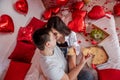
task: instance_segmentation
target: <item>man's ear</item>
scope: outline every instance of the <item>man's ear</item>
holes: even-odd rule
[[[48,47],[50,46],[50,42],[46,42],[45,46],[46,44],[46,47]]]

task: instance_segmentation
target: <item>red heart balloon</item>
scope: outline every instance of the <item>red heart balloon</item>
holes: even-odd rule
[[[77,9],[79,10],[83,8],[84,4],[84,2],[80,1],[81,2],[77,2],[73,4],[73,8],[74,10]]]
[[[48,20],[51,16],[52,14],[52,13],[51,9],[49,9],[45,11],[43,15],[44,19]]]
[[[15,10],[20,13],[25,14],[27,14],[28,10],[28,4],[26,0],[18,0],[14,5]]]
[[[5,14],[1,16],[0,19],[0,32],[14,32],[14,26],[13,21],[11,17]]]
[[[76,10],[72,12],[72,18],[74,19],[76,17],[80,16],[84,18],[86,16],[87,12],[82,10]]]
[[[88,17],[92,19],[98,19],[104,17],[105,15],[105,14],[104,10],[101,6],[97,5],[96,6],[95,5],[89,13],[88,12]]]
[[[52,13],[57,14],[60,10],[60,8],[58,7],[53,7],[55,8],[51,8],[52,12]]]
[[[114,14],[118,16],[120,16],[120,3],[116,3],[118,4],[115,4],[113,10],[114,8]]]
[[[75,18],[71,21],[68,23],[68,27],[72,30],[76,32],[85,32],[85,25],[84,18],[82,17],[77,17]]]
[[[61,6],[66,4],[68,1],[69,0],[56,0],[57,5]]]

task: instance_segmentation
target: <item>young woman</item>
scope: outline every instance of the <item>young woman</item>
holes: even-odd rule
[[[77,55],[80,53],[80,48],[77,41],[76,33],[70,30],[60,18],[61,17],[55,16],[54,16],[50,18],[47,23],[47,27],[50,28],[56,37],[57,41],[57,45],[60,47],[74,47]]]

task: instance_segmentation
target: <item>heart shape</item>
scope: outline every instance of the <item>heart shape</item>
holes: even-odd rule
[[[98,19],[104,17],[105,15],[105,14],[104,10],[101,6],[97,5],[96,6],[95,5],[89,13],[88,12],[88,17],[92,19]]]
[[[66,4],[69,0],[56,0],[57,5],[61,6]]]
[[[73,4],[73,9],[75,10],[79,10],[83,8],[84,4],[84,2],[82,1],[78,2],[77,2]]]
[[[113,10],[114,8],[114,14],[118,16],[120,16],[120,3],[116,3],[118,4],[115,4]]]
[[[14,26],[13,21],[11,17],[5,14],[1,16],[0,19],[0,32],[14,32]]]
[[[56,14],[60,11],[60,7],[53,7],[55,8],[51,8],[52,12],[52,13]]]
[[[18,0],[14,5],[15,10],[20,13],[25,14],[27,14],[28,10],[28,4],[26,0]]]
[[[85,32],[85,25],[84,18],[82,17],[75,17],[73,20],[68,23],[68,27],[72,30],[76,32]]]
[[[76,10],[72,12],[72,18],[74,19],[76,17],[80,16],[84,18],[86,16],[87,12],[82,10]]]
[[[53,10],[49,9],[47,10],[43,13],[43,16],[46,21],[47,20],[51,17],[52,13],[52,11]]]

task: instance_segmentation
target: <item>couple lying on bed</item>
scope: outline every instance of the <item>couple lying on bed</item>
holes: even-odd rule
[[[53,17],[52,17],[48,20],[47,27],[42,28],[35,31],[33,35],[33,41],[39,50],[40,52],[40,66],[42,70],[44,77],[45,80],[95,80],[95,76],[92,74],[90,69],[88,70],[83,70],[83,68],[86,63],[90,57],[91,55],[86,56],[82,56],[82,57],[79,63],[76,66],[76,54],[80,53],[79,52],[79,49],[76,47],[78,47],[77,43],[76,34],[68,29],[64,23],[59,17],[55,16]],[[64,48],[62,47],[68,47],[70,46],[75,49],[75,52],[76,53],[67,55],[67,48],[62,49]]]

